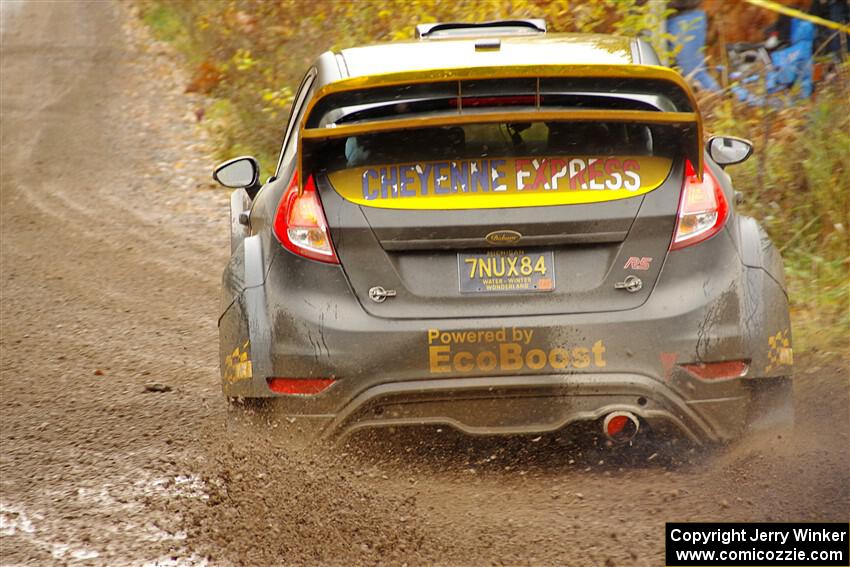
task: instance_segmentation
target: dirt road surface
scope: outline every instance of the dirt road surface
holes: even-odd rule
[[[206,101],[183,93],[186,80],[172,51],[146,37],[125,4],[34,1],[2,4],[2,201],[2,336],[0,340],[0,481],[0,562],[4,565],[325,565],[662,565],[664,520],[848,520],[850,516],[850,427],[847,365],[811,355],[800,360],[796,387],[797,425],[792,434],[763,433],[711,454],[665,447],[624,454],[552,438],[466,442],[444,430],[418,436],[396,433],[331,452],[294,449],[277,431],[275,418],[228,412],[218,392],[217,335],[218,281],[227,253],[227,193],[210,185],[210,145],[194,114]]]

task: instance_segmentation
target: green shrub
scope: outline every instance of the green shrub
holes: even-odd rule
[[[166,3],[158,3],[149,5],[147,9],[143,11],[142,17],[144,22],[150,27],[155,37],[160,40],[172,42],[184,36],[186,32],[184,24],[181,20],[177,10],[172,6]]]

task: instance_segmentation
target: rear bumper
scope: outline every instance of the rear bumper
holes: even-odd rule
[[[649,377],[623,374],[579,375],[511,376],[445,379],[386,383],[368,389],[350,401],[336,415],[286,416],[293,422],[313,430],[323,438],[340,439],[363,429],[415,425],[445,425],[470,435],[537,434],[557,431],[575,422],[594,421],[614,411],[630,411],[655,430],[670,430],[695,442],[724,440],[735,436],[747,413],[750,397],[743,385],[739,385],[740,395],[713,400],[702,400],[698,409],[668,387]]]
[[[474,435],[552,432],[576,421],[594,420],[614,410],[629,410],[655,428],[668,427],[696,441],[716,441],[735,438],[746,425],[758,385],[767,378],[789,375],[790,367],[768,365],[768,338],[787,327],[787,304],[783,290],[761,270],[743,266],[726,231],[698,246],[670,254],[650,298],[641,307],[627,311],[543,316],[422,320],[377,318],[362,311],[339,266],[321,265],[279,251],[264,285],[245,289],[221,318],[224,393],[229,396],[276,397],[265,382],[267,377],[330,377],[337,380],[327,391],[315,396],[277,396],[281,413],[329,438],[366,428],[402,425],[443,424]],[[679,366],[684,363],[747,359],[751,368],[744,378],[707,382],[693,377]],[[233,345],[246,347],[252,375],[227,375],[225,366],[233,357]],[[499,352],[503,344],[515,342],[522,351],[523,364],[520,370]],[[444,344],[434,334],[435,329],[466,341],[472,334],[482,342]],[[499,362],[492,366],[487,351]]]

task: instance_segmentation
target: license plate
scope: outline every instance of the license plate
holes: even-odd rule
[[[477,253],[458,253],[459,287],[460,293],[522,293],[549,292],[555,290],[554,251],[528,251],[517,249],[500,249]]]

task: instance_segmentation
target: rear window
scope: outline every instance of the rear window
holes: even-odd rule
[[[657,117],[652,114],[671,112],[690,113],[689,93],[674,80],[612,77],[509,77],[395,85],[331,93],[319,99],[304,123],[312,132],[302,147],[302,167],[311,174],[326,174],[332,188],[346,200],[365,206],[402,209],[468,209],[525,207],[592,203],[636,197],[659,188],[670,173],[673,161],[684,155],[697,163],[701,157],[700,123],[696,114]]]
[[[655,156],[672,158],[680,135],[673,127],[624,123],[584,122],[540,122],[522,123],[504,122],[432,128],[354,136],[327,142],[321,150],[318,168],[330,171],[368,165],[447,160],[549,156],[579,156],[583,155],[606,156]]]

